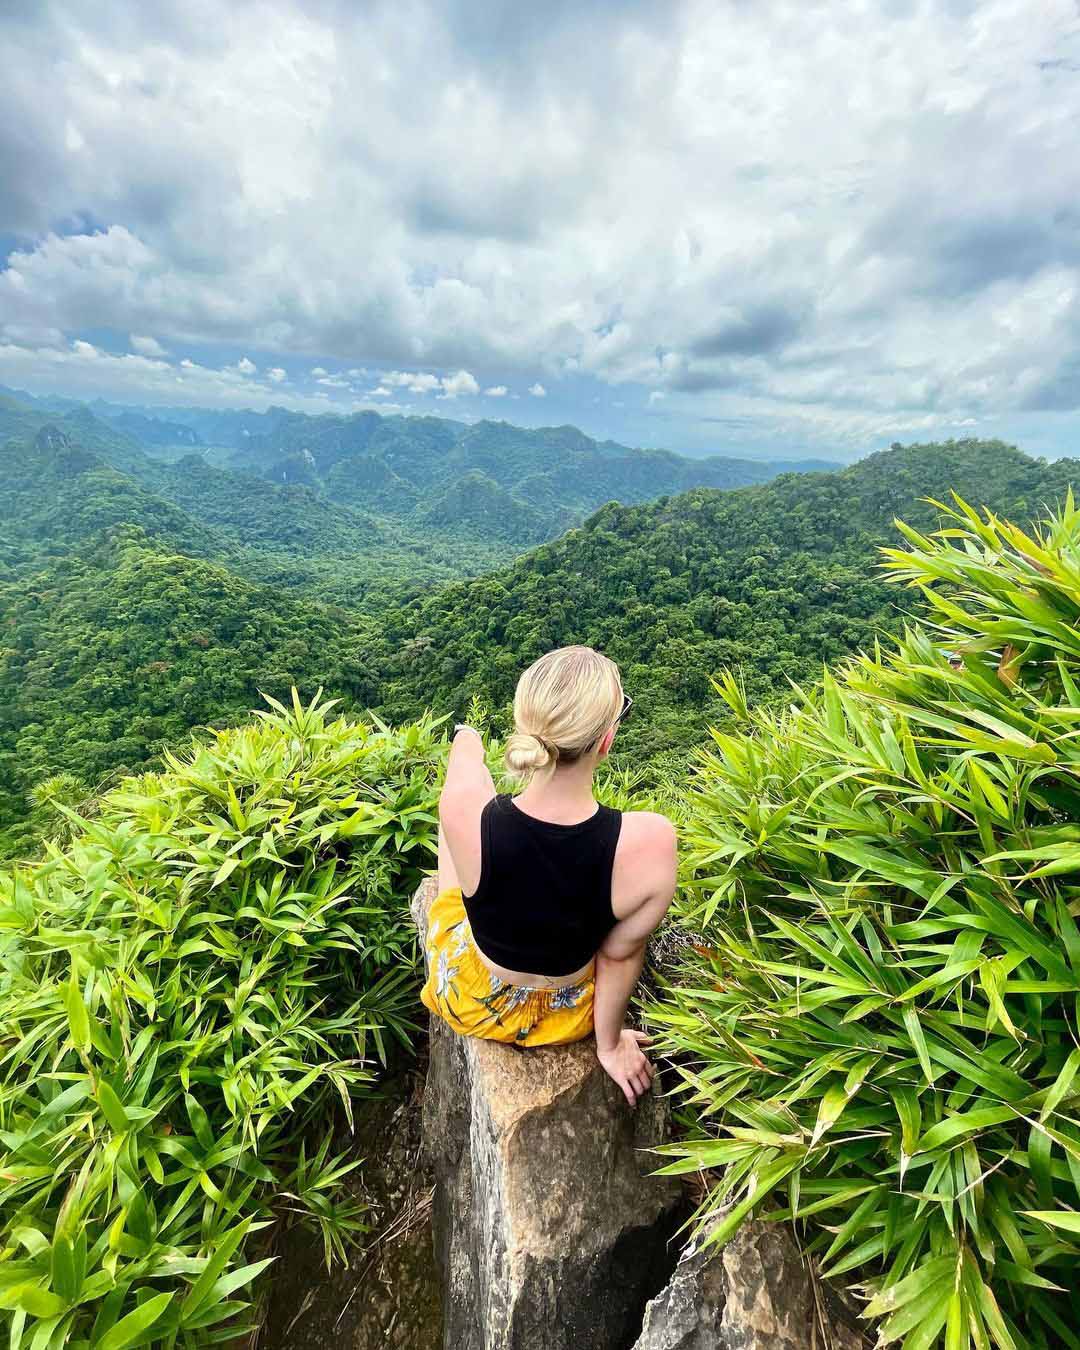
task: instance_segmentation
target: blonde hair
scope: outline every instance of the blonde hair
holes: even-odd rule
[[[560,762],[573,762],[593,746],[614,722],[621,709],[623,697],[621,677],[614,662],[588,646],[570,646],[550,651],[527,668],[518,681],[514,701],[515,730],[505,746],[505,761],[510,772],[526,779],[539,770],[552,769]]]

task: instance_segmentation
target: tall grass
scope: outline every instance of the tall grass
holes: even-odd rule
[[[896,649],[861,657],[780,712],[748,712],[733,678],[717,686],[748,724],[745,734],[714,734],[687,799],[688,875],[681,919],[699,938],[648,1014],[681,1076],[679,1093],[693,1120],[690,1137],[671,1147],[668,1171],[706,1170],[715,1181],[698,1217],[720,1242],[751,1214],[798,1221],[824,1273],[855,1283],[882,1342],[909,1350],[1080,1346],[1080,788],[1080,519],[1071,498],[1031,534],[959,502],[933,537],[904,528],[908,548],[885,551],[885,565],[896,580],[924,590],[936,623],[906,632]]]
[[[396,731],[331,717],[331,704],[294,700],[291,709],[275,703],[252,722],[170,758],[163,772],[129,780],[103,797],[91,821],[69,816],[71,838],[39,862],[0,873],[0,1325],[11,1350],[190,1345],[233,1340],[250,1324],[251,1283],[267,1265],[263,1230],[275,1216],[293,1215],[321,1231],[328,1261],[363,1224],[363,1211],[342,1197],[341,1179],[357,1163],[332,1156],[326,1134],[332,1099],[348,1114],[352,1097],[368,1089],[394,1041],[408,1042],[416,1014],[413,939],[407,899],[434,852],[436,784],[446,745],[430,718]]]

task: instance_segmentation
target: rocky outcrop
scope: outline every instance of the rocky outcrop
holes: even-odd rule
[[[831,1289],[815,1280],[786,1227],[750,1222],[722,1248],[694,1246],[680,1253],[674,1235],[687,1211],[678,1184],[648,1175],[667,1125],[662,1099],[646,1098],[633,1113],[596,1063],[592,1044],[527,1050],[459,1038],[433,1018],[428,1071],[410,1069],[387,1082],[382,1097],[358,1103],[354,1131],[342,1126],[338,1149],[355,1149],[366,1162],[347,1179],[352,1199],[368,1207],[371,1231],[345,1264],[326,1271],[321,1241],[298,1228],[281,1235],[257,1350],[579,1350],[856,1350],[866,1344]],[[413,901],[420,928],[432,890],[429,882]]]
[[[864,1339],[837,1316],[833,1294],[826,1287],[816,1284],[786,1228],[761,1222],[749,1222],[723,1248],[694,1246],[685,1250],[668,1285],[647,1305],[642,1330],[633,1350],[858,1350]]]
[[[671,1242],[682,1214],[681,1188],[671,1180],[647,1175],[656,1161],[645,1151],[663,1139],[666,1120],[662,1099],[648,1097],[633,1112],[596,1062],[592,1043],[530,1050],[458,1037],[433,1017],[424,1111],[424,1144],[436,1181],[433,1221],[436,1253],[443,1279],[444,1350],[629,1350],[638,1334],[646,1302],[666,1281],[678,1256]],[[422,933],[435,884],[429,879],[414,898],[414,916]]]
[[[36,435],[33,443],[36,450],[43,452],[55,452],[71,449],[71,441],[67,434],[51,423],[41,428]]]

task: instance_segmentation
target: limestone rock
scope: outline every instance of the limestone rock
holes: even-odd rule
[[[647,1306],[641,1335],[632,1350],[857,1350],[864,1340],[835,1315],[831,1292],[815,1285],[787,1230],[771,1223],[749,1222],[721,1249],[691,1246],[683,1254],[668,1285]]]
[[[40,429],[34,439],[34,448],[40,451],[50,452],[70,449],[71,441],[67,434],[55,425],[50,423]]]
[[[571,1046],[527,1049],[459,1037],[432,1017],[429,1071],[424,1102],[424,1142],[436,1179],[434,1226],[436,1253],[443,1276],[444,1350],[627,1350],[637,1335],[646,1301],[667,1280],[677,1256],[671,1239],[683,1215],[681,1188],[672,1180],[648,1176],[656,1161],[645,1151],[662,1140],[667,1122],[663,1101],[649,1095],[632,1111],[596,1060],[592,1040]],[[422,934],[435,883],[429,878],[414,897],[413,913]]]

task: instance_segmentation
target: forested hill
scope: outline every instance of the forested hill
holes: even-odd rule
[[[895,541],[894,516],[930,526],[938,513],[919,499],[956,491],[1022,521],[1080,479],[1077,462],[1043,463],[1000,443],[965,442],[895,448],[838,473],[785,475],[769,483],[728,492],[700,489],[644,506],[607,505],[579,528],[476,581],[446,583],[405,604],[395,601],[368,615],[244,579],[207,558],[218,531],[157,496],[126,497],[117,484],[135,481],[48,432],[35,448],[57,476],[49,502],[40,502],[58,552],[66,506],[77,512],[83,490],[114,506],[85,519],[113,526],[0,587],[0,840],[9,849],[27,845],[34,786],[51,774],[72,773],[89,786],[115,766],[137,769],[196,724],[228,722],[259,703],[261,691],[283,698],[294,683],[307,695],[320,685],[354,709],[369,707],[397,721],[426,707],[461,715],[474,692],[503,713],[523,665],[552,646],[581,640],[599,646],[619,662],[636,705],[617,743],[634,761],[697,743],[719,710],[708,677],[723,666],[740,667],[755,699],[788,689],[787,679],[815,680],[822,666],[895,626],[919,596],[884,586],[876,569],[876,546]],[[16,457],[8,463],[7,512],[33,514],[35,469],[19,480]],[[139,506],[153,533],[123,524],[122,504]],[[187,490],[201,492],[193,465]]]
[[[714,457],[699,459],[593,441],[572,426],[531,430],[500,422],[462,423],[430,417],[383,417],[376,413],[311,416],[274,408],[266,413],[120,409],[96,401],[92,408],[60,400],[23,402],[0,389],[0,503],[6,518],[19,519],[21,540],[53,552],[49,501],[34,503],[28,516],[7,491],[3,478],[13,472],[32,496],[34,465],[43,469],[42,499],[56,486],[52,464],[33,448],[38,437],[95,455],[99,464],[82,461],[84,471],[107,467],[114,475],[64,489],[69,503],[80,495],[100,504],[77,511],[82,520],[113,518],[161,533],[160,513],[144,500],[147,492],[192,518],[173,522],[173,543],[192,549],[197,530],[211,530],[197,550],[249,575],[351,604],[363,603],[393,580],[426,586],[435,580],[487,571],[576,523],[609,499],[636,503],[698,485],[724,488],[769,480],[787,465]],[[127,517],[120,499],[126,491],[132,502]]]
[[[465,526],[489,527],[499,521],[503,509],[515,523],[515,536],[521,543],[537,543],[563,530],[608,500],[634,503],[699,486],[726,488],[766,481],[792,466],[716,456],[692,459],[661,450],[630,449],[611,441],[597,442],[572,426],[526,429],[500,421],[483,421],[471,425],[433,417],[384,417],[372,412],[315,418],[272,408],[259,428],[244,414],[244,423],[199,420],[203,432],[231,434],[235,448],[230,466],[263,475],[276,482],[301,482],[328,492],[336,499],[407,517],[427,512],[466,479],[472,492],[484,487],[496,510],[490,515],[464,517]],[[833,467],[810,462],[798,468]]]
[[[488,577],[452,584],[388,616],[366,666],[383,692],[382,713],[400,719],[425,705],[461,710],[476,691],[499,705],[510,699],[518,671],[551,647],[579,641],[598,646],[619,663],[636,706],[620,740],[643,755],[698,742],[719,705],[710,695],[709,676],[722,667],[739,667],[755,699],[820,676],[821,665],[868,643],[881,628],[895,628],[918,597],[886,586],[876,570],[876,547],[895,541],[894,516],[931,527],[939,514],[923,497],[945,498],[952,488],[967,500],[1025,520],[1080,480],[1078,461],[1044,463],[999,442],[962,441],[891,449],[834,474],[785,475],[764,486],[723,493],[700,490],[645,506],[607,505],[584,525]]]
[[[332,502],[303,487],[276,487],[262,480],[216,468],[195,455],[176,462],[157,461],[86,413],[20,426],[20,434],[3,438],[4,410],[0,408],[0,517],[5,522],[0,557],[10,577],[22,575],[118,524],[138,527],[160,548],[217,561],[248,578],[362,604],[374,594],[396,593],[405,578],[414,586],[461,574],[460,555],[450,536],[425,539],[350,507]]]
[[[138,770],[197,725],[232,723],[260,704],[260,691],[286,696],[293,685],[312,691],[321,684],[356,708],[372,703],[374,688],[364,674],[369,619],[250,582],[213,563],[166,552],[140,530],[118,527],[16,585],[0,588],[0,853],[26,848],[32,836],[35,790],[56,774],[71,775],[77,782],[45,784],[77,800],[113,769]]]

